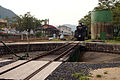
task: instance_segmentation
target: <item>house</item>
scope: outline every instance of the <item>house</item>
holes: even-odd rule
[[[54,33],[55,34],[56,34],[57,37],[59,35],[59,31],[55,26],[46,24],[47,25],[43,25],[42,27],[36,29],[36,32],[41,32],[42,34],[43,35],[47,35],[45,36],[52,37]]]
[[[66,36],[72,35],[72,31],[71,28],[68,27],[64,25],[60,25],[58,28],[58,29],[60,32],[60,34],[62,34]]]

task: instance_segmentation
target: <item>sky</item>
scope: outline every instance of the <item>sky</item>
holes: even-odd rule
[[[98,4],[98,0],[0,0],[0,4],[1,6],[11,10],[18,15],[23,15],[27,12],[29,12],[35,17],[39,19],[49,19],[50,22],[48,22],[52,25],[56,25],[69,24],[76,25],[78,24],[78,20],[79,20],[87,14],[88,12],[93,10],[97,5]]]

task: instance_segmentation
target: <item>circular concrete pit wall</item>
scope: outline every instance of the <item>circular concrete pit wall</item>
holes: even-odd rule
[[[119,57],[120,51],[120,45],[118,44],[110,44],[99,42],[90,42],[86,43],[86,46],[82,46],[82,50],[81,47],[81,45],[75,49],[74,50],[76,51],[72,51],[71,56],[70,54],[71,58],[70,56],[71,61],[70,59],[71,62],[80,61],[84,62],[89,61],[96,58],[95,62],[96,60],[97,62],[97,58],[101,55],[101,57],[100,59],[103,59],[101,58],[107,55],[110,54],[108,57],[110,60],[110,56],[112,57],[111,58],[115,59],[117,61],[119,61],[119,59],[117,59]],[[30,44],[30,48],[29,52],[38,51],[48,51],[60,46],[64,44],[62,43],[46,43],[44,44]],[[27,50],[27,48],[28,44],[16,44],[12,45],[8,45],[10,48],[12,50],[16,53],[22,52],[26,52]],[[5,47],[1,45],[0,48],[0,55],[10,54],[10,53]],[[114,57],[111,56],[116,56]]]
[[[48,51],[60,46],[64,44],[62,43],[43,43],[45,44],[41,43],[43,44],[30,44],[29,51],[29,52],[36,51]],[[25,52],[27,51],[28,45],[29,44],[10,44],[12,45],[8,45],[8,46],[14,53]],[[10,54],[10,52],[5,46],[1,45],[0,46],[0,55]]]
[[[86,43],[86,50],[79,53],[79,57],[78,62],[93,62],[91,63],[95,62],[93,63],[98,63],[113,62],[120,62],[120,45],[118,44],[111,44],[103,43],[99,42],[101,43],[97,42],[88,42],[90,43]]]

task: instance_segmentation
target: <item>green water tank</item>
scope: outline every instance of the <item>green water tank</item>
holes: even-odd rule
[[[108,10],[99,10],[97,11],[93,11],[91,14],[91,23],[105,22],[110,22],[112,19],[112,13]]]

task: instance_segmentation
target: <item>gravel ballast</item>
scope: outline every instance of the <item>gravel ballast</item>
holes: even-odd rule
[[[90,71],[93,70],[101,68],[106,68],[119,67],[120,65],[120,63],[108,63],[94,64],[88,63],[74,62],[64,62],[66,63],[62,63],[58,68],[57,66],[56,70],[51,73],[45,80],[62,80],[60,79],[69,80],[79,80],[71,75],[77,73],[83,73],[87,75],[87,73],[88,75]]]

